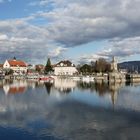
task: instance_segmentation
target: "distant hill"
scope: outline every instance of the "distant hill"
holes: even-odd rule
[[[140,61],[130,61],[126,62],[120,63],[118,65],[118,68],[123,69],[127,69],[129,73],[130,72],[133,72],[138,71],[140,74]]]

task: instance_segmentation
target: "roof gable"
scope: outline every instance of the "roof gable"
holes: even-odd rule
[[[60,62],[55,65],[57,66],[67,67],[71,67],[75,66],[73,63],[68,60],[63,60],[65,61],[60,61]]]
[[[18,60],[8,60],[9,65],[12,67],[27,67],[26,63],[24,61]]]

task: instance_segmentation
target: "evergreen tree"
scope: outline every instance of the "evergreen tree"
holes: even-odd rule
[[[92,69],[91,65],[85,64],[84,65],[80,67],[80,72],[82,72],[84,74],[91,74],[92,73]]]
[[[48,74],[54,71],[53,70],[51,63],[50,58],[48,58],[45,68],[45,74]]]

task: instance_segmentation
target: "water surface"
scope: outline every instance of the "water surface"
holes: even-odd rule
[[[95,83],[76,81],[69,79],[56,79],[54,83],[44,83],[37,81],[27,80],[21,81],[17,80],[13,81],[0,81],[0,138],[3,140],[13,139],[28,140],[39,140],[43,139],[48,140],[94,140],[92,139],[100,140],[104,139],[115,140],[139,139],[140,135],[140,84],[127,84],[123,83],[117,84],[99,83]]]

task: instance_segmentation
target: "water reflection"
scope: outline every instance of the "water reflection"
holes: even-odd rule
[[[47,82],[45,84],[44,82],[46,89],[47,93],[50,94],[51,92],[52,86],[53,88],[53,83]]]
[[[68,93],[69,93],[73,91],[76,87],[77,86],[77,82],[71,79],[67,79],[67,78],[64,79],[60,78],[56,78],[54,84],[55,89],[56,89],[61,93],[65,93],[63,94]]]
[[[117,103],[118,95],[121,91],[120,90],[128,89],[128,88],[132,87],[131,88],[135,86],[136,87],[136,83],[135,85],[129,84],[129,87],[127,82],[127,88],[126,87],[125,83],[116,83],[114,84],[110,83],[106,83],[98,82],[100,83],[88,82],[88,83],[80,81],[76,81],[71,79],[62,79],[56,78],[53,84],[49,82],[43,83],[38,81],[28,80],[17,80],[11,81],[3,80],[5,81],[0,81],[0,89],[3,89],[3,91],[5,94],[6,95],[13,94],[26,93],[30,94],[34,91],[35,92],[39,91],[42,95],[43,92],[46,96],[55,96],[59,94],[59,97],[63,97],[63,95],[78,92],[82,92],[80,93],[86,92],[88,96],[88,93],[95,95],[100,98],[106,98],[106,97],[112,102],[113,108]],[[124,92],[119,95],[122,96],[122,95]],[[139,84],[137,84],[138,88],[139,86]],[[128,91],[127,92],[128,94]],[[45,94],[46,93],[48,94]]]
[[[31,140],[38,139],[47,139],[49,140],[54,139],[54,140],[61,139],[71,140],[100,139],[135,139],[139,138],[140,124],[140,93],[139,95],[140,88],[140,84],[127,86],[123,83],[117,83],[113,84],[107,83],[97,83],[91,82],[87,83],[80,81],[75,81],[71,79],[55,79],[55,83],[41,83],[38,81],[28,80],[18,81],[20,80],[8,81],[0,81],[0,137],[3,137],[2,132],[5,131],[8,133],[14,133],[15,136],[20,136],[27,135]],[[5,139],[9,139],[8,134]],[[18,139],[23,139],[20,137],[18,137]]]
[[[18,80],[12,81],[7,81],[5,80],[3,84],[3,89],[6,95],[9,94],[24,93],[26,91],[27,83],[26,81],[16,81]]]
[[[30,80],[17,80],[11,81],[13,80],[8,80],[0,81],[0,88],[4,90],[5,95],[12,94],[26,93],[27,94],[31,89],[36,91],[42,89],[42,90],[46,90],[47,95],[50,95],[48,96],[59,94],[59,96],[72,93],[76,90],[83,92],[91,93],[95,94],[100,97],[104,97],[108,96],[108,97],[111,101],[113,106],[114,106],[117,100],[118,95],[120,91],[124,86],[125,88],[125,83],[116,83],[114,84],[110,83],[106,83],[98,82],[100,83],[88,82],[88,83],[80,81],[76,81],[71,79],[66,79],[56,78],[54,82],[54,83],[49,82],[43,83],[38,81]],[[132,84],[131,85],[132,87]]]

